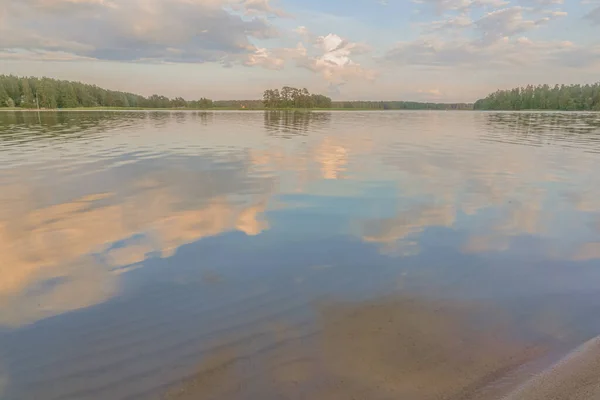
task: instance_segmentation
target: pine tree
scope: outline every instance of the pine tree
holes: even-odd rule
[[[41,108],[46,108],[53,109],[58,107],[56,88],[54,84],[51,80],[47,78],[43,78],[39,84],[38,92],[39,104]]]
[[[19,81],[17,77],[12,75],[3,77],[4,85],[6,91],[9,97],[13,100],[12,104],[16,105],[19,103],[21,95],[20,94]]]
[[[552,88],[548,85],[541,85],[536,87],[530,86],[508,90],[500,90],[487,96],[486,98],[478,100],[474,105],[474,109],[501,110],[540,109],[563,110],[567,111],[586,110],[597,110],[597,105],[600,101],[600,83],[592,85],[556,85]]]
[[[8,93],[6,91],[3,84],[3,82],[0,78],[0,107],[8,107],[8,103],[7,102],[9,99]]]
[[[58,95],[57,104],[59,108],[75,108],[79,106],[76,94],[72,85],[68,82],[60,82],[58,89]]]
[[[33,92],[29,84],[29,80],[25,78],[21,80],[21,90],[20,107],[25,108],[35,108],[35,101]]]

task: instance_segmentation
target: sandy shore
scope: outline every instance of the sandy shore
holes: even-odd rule
[[[531,379],[523,367],[552,352],[552,343],[529,339],[513,330],[515,324],[506,313],[492,307],[474,303],[435,302],[410,299],[392,299],[368,303],[330,303],[317,306],[318,322],[313,329],[279,326],[274,334],[254,343],[235,341],[235,345],[215,346],[215,351],[203,361],[195,374],[167,394],[167,399],[336,399],[483,400],[600,399],[600,339],[593,340],[548,371]]]
[[[596,337],[581,346],[557,363],[541,373],[527,381],[521,386],[510,394],[505,396],[503,400],[591,400],[600,399],[600,337]]]

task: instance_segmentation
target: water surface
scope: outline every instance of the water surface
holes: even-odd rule
[[[8,399],[180,399],[349,398],[490,399],[501,394],[528,372],[600,333],[600,114],[575,113],[381,112],[288,113],[284,112],[0,112],[0,397]]]

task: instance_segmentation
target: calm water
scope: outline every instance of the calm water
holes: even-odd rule
[[[167,397],[192,399],[347,398],[349,393],[372,399],[398,398],[402,394],[425,400],[443,393],[461,395],[500,385],[520,366],[557,355],[600,333],[600,114],[445,112],[335,112],[331,113],[193,112],[111,112],[35,113],[1,112],[0,117],[0,397],[4,399],[138,399]]]

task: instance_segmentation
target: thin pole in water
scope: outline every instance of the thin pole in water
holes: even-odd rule
[[[41,125],[41,121],[40,110],[38,97],[37,90],[35,94],[36,100],[37,111],[39,124]]]

